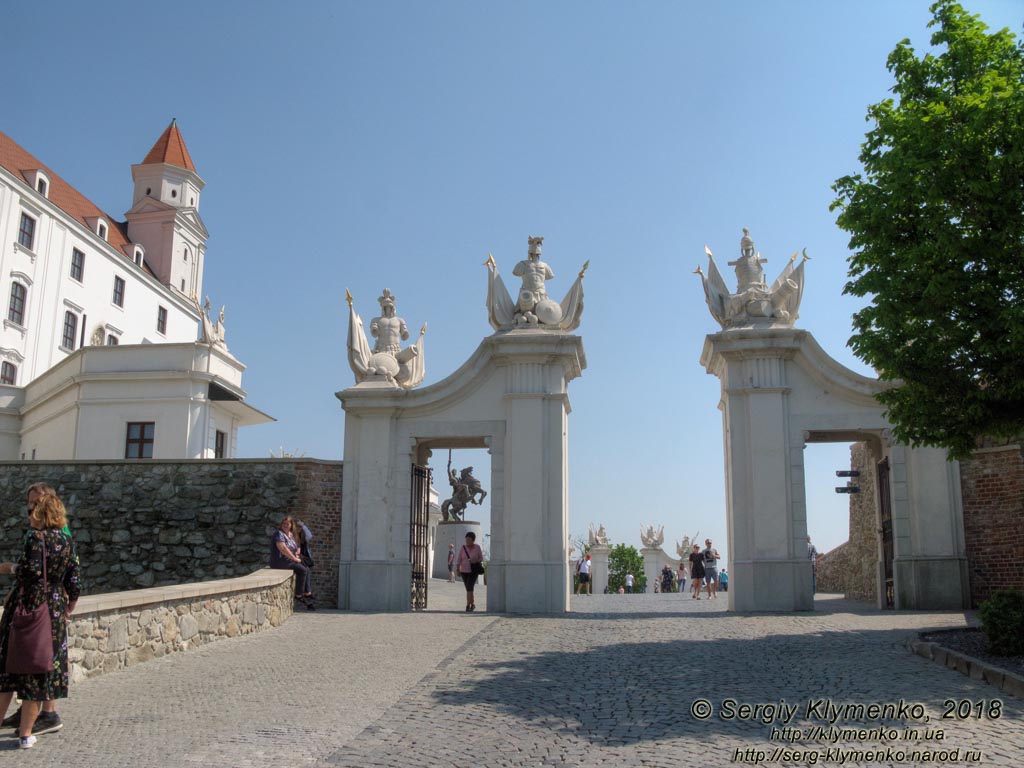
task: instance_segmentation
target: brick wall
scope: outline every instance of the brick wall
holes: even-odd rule
[[[970,459],[960,462],[965,536],[972,601],[975,607],[997,590],[1008,588],[1024,590],[1024,460],[1019,444],[992,445],[990,441],[986,447],[975,452]]]
[[[321,606],[337,606],[337,571],[340,548],[342,463],[307,459],[246,460],[61,462],[47,461],[0,463],[0,515],[4,528],[0,560],[18,560],[25,529],[25,489],[35,481],[53,484],[68,508],[70,526],[82,564],[86,593],[100,593],[242,576],[268,565],[269,537],[285,514],[301,519],[313,530],[314,589]]]

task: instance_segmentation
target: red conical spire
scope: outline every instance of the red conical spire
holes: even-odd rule
[[[154,145],[141,164],[165,163],[181,167],[195,172],[196,170],[179,129],[176,124],[176,119],[172,119],[171,123]]]

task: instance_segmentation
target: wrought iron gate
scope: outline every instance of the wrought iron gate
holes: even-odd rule
[[[890,484],[890,467],[888,457],[877,464],[877,478],[880,522],[881,528],[886,608],[894,608],[894,590],[893,561],[894,555]]]
[[[422,610],[427,607],[429,548],[429,494],[431,483],[431,471],[428,467],[412,464],[410,511],[410,560],[412,567],[411,596],[411,609]]]

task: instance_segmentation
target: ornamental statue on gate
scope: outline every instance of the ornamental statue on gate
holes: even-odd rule
[[[646,530],[641,527],[641,541],[645,548],[658,549],[664,544],[664,526],[660,526],[657,530],[652,526],[648,526]]]
[[[488,285],[487,302],[489,322],[496,331],[520,329],[571,331],[578,327],[583,309],[583,291],[582,280],[590,262],[586,262],[561,303],[552,300],[547,293],[547,281],[555,278],[551,267],[540,259],[543,237],[529,237],[527,259],[517,262],[511,274],[521,278],[521,286],[517,297],[514,302],[499,273],[493,255],[489,255],[485,265],[488,269]]]
[[[409,332],[404,319],[396,316],[395,297],[386,287],[378,301],[381,308],[381,315],[372,319],[370,327],[371,335],[376,341],[371,352],[365,333],[362,320],[353,308],[353,298],[346,289],[346,299],[350,308],[347,348],[349,362],[358,384],[374,380],[408,390],[421,383],[425,374],[423,339],[427,324],[422,325],[417,342],[402,349],[401,342],[409,338]]]
[[[763,326],[792,326],[797,318],[804,285],[804,264],[809,259],[804,248],[802,261],[796,265],[798,254],[794,253],[778,278],[768,287],[761,264],[768,262],[756,251],[748,229],[743,227],[743,236],[740,243],[740,258],[727,264],[735,267],[737,282],[737,293],[730,292],[715,263],[710,249],[705,245],[710,267],[706,276],[699,265],[695,271],[701,278],[708,306],[714,318],[723,328]]]

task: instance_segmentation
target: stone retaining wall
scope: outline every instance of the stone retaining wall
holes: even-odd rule
[[[291,615],[294,597],[294,579],[291,572],[264,569],[242,578],[84,597],[80,600],[68,624],[71,683],[174,653],[187,651],[214,641],[278,627]]]
[[[849,494],[849,540],[818,559],[817,586],[819,592],[843,593],[846,598],[873,602],[877,600],[877,579],[878,547],[876,497],[876,468],[865,443],[855,443],[850,447],[851,455],[850,468],[861,472],[855,483],[860,487],[860,494]]]
[[[0,463],[0,515],[5,533],[0,545],[0,560],[17,560],[20,555],[21,531],[25,530],[25,489],[34,482],[47,482],[57,489],[69,510],[69,522],[83,568],[83,595],[180,584],[248,574],[268,564],[269,537],[286,513],[301,519],[313,530],[314,588],[321,606],[336,607],[340,538],[342,462],[307,459],[235,460],[62,462],[36,461]]]

